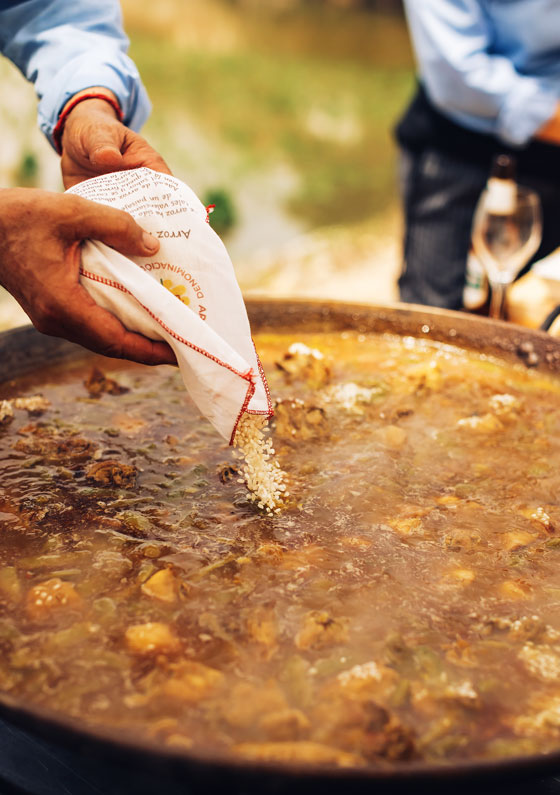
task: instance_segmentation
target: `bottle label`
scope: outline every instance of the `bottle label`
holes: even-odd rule
[[[487,212],[496,215],[506,215],[511,214],[516,210],[517,194],[517,186],[514,181],[495,178],[491,177],[488,181],[487,185],[486,208]]]
[[[482,306],[486,301],[488,294],[488,286],[487,277],[484,268],[472,250],[470,251],[467,260],[465,278],[465,283],[463,293],[463,305],[465,309],[473,310]]]

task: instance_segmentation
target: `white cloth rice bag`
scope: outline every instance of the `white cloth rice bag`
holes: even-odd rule
[[[268,387],[251,336],[247,314],[231,261],[223,243],[210,226],[206,209],[191,189],[174,177],[144,168],[99,176],[83,182],[67,191],[94,201],[127,211],[148,231],[159,240],[160,248],[155,256],[128,258],[99,241],[87,240],[82,251],[81,282],[97,303],[117,316],[126,328],[156,340],[165,340],[174,350],[185,386],[198,407],[223,437],[231,443],[243,412],[270,416],[272,409]]]

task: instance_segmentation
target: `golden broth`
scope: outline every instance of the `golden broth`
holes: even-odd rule
[[[61,366],[0,387],[0,400],[41,393],[52,405],[38,417],[14,407],[14,419],[0,424],[0,689],[29,704],[45,707],[94,727],[116,729],[169,746],[255,759],[353,766],[497,757],[560,750],[560,447],[559,380],[433,342],[349,333],[300,335],[296,338],[325,355],[310,366],[277,369],[294,336],[263,334],[255,338],[274,399],[281,399],[272,433],[278,461],[287,474],[290,495],[280,515],[264,516],[249,501],[232,452],[187,399],[178,373],[171,368],[151,369],[99,360]],[[89,376],[93,361],[114,381]]]

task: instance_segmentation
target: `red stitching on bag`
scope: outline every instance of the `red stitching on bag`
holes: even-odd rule
[[[241,417],[245,412],[257,415],[273,416],[273,412],[269,389],[259,357],[256,355],[259,370],[267,396],[268,411],[258,410],[247,410],[248,405],[256,390],[255,379],[252,368],[242,373],[205,350],[197,346],[179,335],[171,329],[158,317],[135,297],[124,285],[80,268],[80,274],[93,281],[112,287],[132,296],[147,313],[166,331],[174,338],[188,347],[212,360],[219,365],[227,369],[234,374],[249,382],[249,386],[241,409],[235,422],[229,444],[232,445]]]
[[[272,404],[271,396],[266,377],[259,357],[256,348],[256,346],[253,339],[251,339],[253,346],[256,358],[259,371],[266,394],[268,409],[267,415],[271,417],[274,416],[274,412]],[[265,412],[258,412],[264,414]]]

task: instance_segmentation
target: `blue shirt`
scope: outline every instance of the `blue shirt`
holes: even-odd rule
[[[127,55],[129,42],[123,31],[120,6],[117,0],[29,0],[24,2],[0,1],[0,51],[16,65],[28,80],[34,83],[39,102],[38,111],[40,128],[52,143],[52,132],[63,106],[78,91],[95,86],[102,86],[111,90],[119,100],[125,124],[134,130],[138,130],[148,117],[151,107],[135,65]]]
[[[462,126],[480,132],[495,135],[510,146],[524,146],[541,126],[554,115],[560,96],[560,0],[404,0],[421,79],[434,105],[443,113]]]

